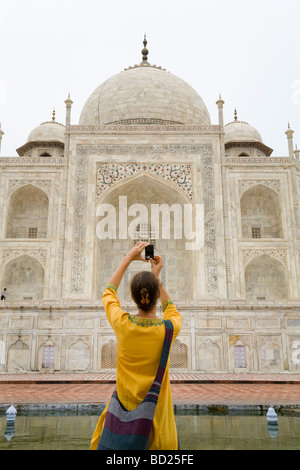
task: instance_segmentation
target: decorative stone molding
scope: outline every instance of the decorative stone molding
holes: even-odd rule
[[[288,165],[292,162],[291,161],[289,157],[225,157],[222,162],[223,165],[233,165],[238,164],[238,165],[242,164],[243,166],[262,165],[266,166],[267,165],[272,165],[276,164],[283,165],[281,164]]]
[[[214,293],[217,289],[218,284],[217,275],[216,241],[215,203],[212,152],[212,145],[199,144],[191,145],[187,145],[165,144],[167,145],[78,145],[77,158],[77,166],[75,182],[75,203],[73,229],[73,243],[72,266],[71,293],[82,294],[84,290],[85,254],[86,235],[87,187],[87,168],[89,155],[114,155],[125,156],[129,155],[147,157],[151,162],[151,157],[169,154],[173,156],[179,156],[183,159],[188,155],[198,155],[202,168],[202,179],[205,225],[204,246],[206,265],[206,288],[208,293]],[[178,182],[180,177],[177,174],[176,178]],[[99,185],[103,184],[100,177]],[[173,169],[179,166],[174,164]],[[184,171],[188,172],[187,165]],[[158,169],[159,165],[152,167]]]
[[[150,125],[167,125],[171,126],[172,125],[178,125],[182,124],[180,122],[176,122],[169,120],[157,119],[142,118],[138,119],[131,119],[125,120],[127,119],[111,122],[106,125],[119,125],[117,126],[124,125]]]
[[[70,126],[70,131],[73,135],[74,133],[95,132],[120,132],[124,132],[128,133],[133,132],[152,132],[156,133],[161,131],[166,132],[197,132],[201,133],[206,132],[220,132],[220,128],[219,125],[205,125],[203,126],[191,125],[173,124],[175,125],[167,124],[133,124],[114,124],[108,124],[100,126],[86,125],[74,125]]]
[[[20,188],[26,186],[30,184],[34,186],[36,186],[41,189],[49,195],[50,194],[52,181],[50,180],[19,180],[15,179],[17,180],[9,180],[8,185],[8,195],[9,197],[11,193]]]
[[[3,249],[2,252],[2,259],[3,265],[7,264],[10,261],[22,255],[26,255],[34,258],[38,260],[43,266],[44,267],[46,266],[47,256],[47,250],[43,249]]]
[[[139,164],[133,163],[125,164],[104,163],[106,164],[99,164],[97,168],[97,200],[101,196],[102,192],[114,184],[140,172],[147,171],[163,178],[175,184],[184,191],[185,191],[189,198],[192,199],[193,191],[192,184],[191,165],[185,164],[146,164],[148,163]]]
[[[66,161],[62,158],[44,157],[33,157],[28,156],[24,157],[0,157],[0,166],[7,166],[11,165],[14,166],[18,165],[22,166],[26,166],[29,164],[39,164],[39,166],[47,165],[65,165]]]
[[[280,180],[269,180],[263,179],[265,180],[261,180],[255,179],[257,180],[239,180],[238,182],[239,192],[240,196],[247,190],[251,187],[259,184],[262,185],[266,186],[272,189],[279,194],[280,194]]]
[[[268,255],[280,261],[287,269],[287,261],[286,250],[284,249],[242,249],[242,254],[244,266],[245,267],[255,258],[261,255]]]

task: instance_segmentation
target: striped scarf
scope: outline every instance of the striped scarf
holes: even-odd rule
[[[145,398],[137,408],[131,411],[126,410],[118,398],[117,389],[113,393],[108,407],[103,429],[98,446],[97,450],[147,450],[149,443],[149,437],[164,374],[169,355],[173,334],[173,323],[169,320],[164,320],[165,328],[165,336],[163,348],[159,365],[156,376]]]

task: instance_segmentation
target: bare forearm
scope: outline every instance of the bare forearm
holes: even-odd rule
[[[115,284],[116,287],[118,287],[122,280],[124,274],[130,263],[135,260],[140,260],[145,262],[149,262],[144,258],[143,258],[141,254],[143,250],[143,249],[150,243],[146,242],[139,241],[126,255],[120,263],[118,267],[112,276],[109,281],[110,284]]]
[[[165,301],[169,299],[170,297],[161,280],[158,277],[158,281],[160,286],[160,299],[162,306],[164,305]]]
[[[110,284],[115,284],[117,288],[121,282],[125,272],[129,265],[131,261],[131,259],[126,255],[122,260],[112,276],[109,281]]]

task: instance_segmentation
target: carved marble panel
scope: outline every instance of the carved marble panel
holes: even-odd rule
[[[30,341],[29,337],[24,337],[14,336],[16,337],[10,336],[10,345],[8,349],[8,353],[7,368],[8,372],[25,372],[30,370]]]
[[[45,268],[47,257],[47,250],[43,249],[3,249],[2,252],[2,259],[3,265],[4,265],[13,259],[18,257],[22,255],[26,255],[34,258],[41,262],[41,263]]]
[[[254,180],[239,180],[238,182],[239,192],[241,196],[243,193],[251,187],[259,184],[262,185],[266,186],[272,189],[278,193],[279,195],[280,191],[280,180],[274,180],[276,179],[269,180],[263,179],[265,180],[252,179]]]
[[[98,200],[102,192],[116,183],[124,180],[130,176],[142,172],[149,172],[161,177],[175,184],[185,192],[191,200],[193,195],[191,168],[191,165],[187,164],[170,164],[132,163],[124,164],[106,163],[104,164],[99,164],[97,168],[97,198]]]
[[[36,179],[32,180],[16,179],[12,180],[9,180],[8,184],[8,188],[7,197],[9,197],[12,192],[22,187],[26,186],[30,184],[34,186],[36,186],[44,191],[49,195],[50,194],[52,181],[47,179],[41,180]]]
[[[251,261],[255,258],[261,255],[268,255],[280,261],[284,264],[285,267],[287,267],[287,260],[286,249],[242,249],[242,254],[244,265],[245,266]]]
[[[268,370],[269,372],[283,369],[282,362],[282,351],[281,336],[279,335],[268,336],[258,335],[257,339],[258,347],[259,369],[262,370]]]
[[[211,371],[222,370],[222,357],[223,353],[222,348],[222,335],[212,336],[206,336],[198,335],[197,338],[197,369],[203,371]]]

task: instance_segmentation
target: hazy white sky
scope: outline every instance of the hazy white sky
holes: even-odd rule
[[[103,81],[127,67],[141,62],[143,34],[147,34],[150,63],[159,65],[188,82],[200,95],[207,105],[213,124],[217,124],[217,107],[215,103],[220,92],[225,102],[224,115],[226,123],[233,120],[234,107],[238,107],[238,119],[248,122],[259,130],[265,143],[274,149],[273,156],[284,156],[288,154],[286,132],[289,120],[294,131],[294,143],[300,145],[300,0],[152,0],[148,2],[135,0],[0,0],[0,123],[5,134],[2,141],[2,156],[16,156],[15,149],[24,144],[30,132],[42,122],[51,120],[53,107],[56,109],[56,121],[65,123],[65,100],[69,92],[73,101],[72,124],[78,124],[80,113],[89,96]]]

